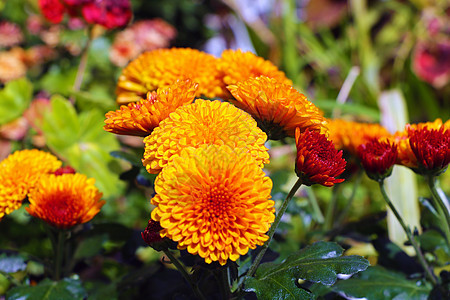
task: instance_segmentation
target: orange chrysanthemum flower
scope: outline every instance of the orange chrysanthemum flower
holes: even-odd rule
[[[295,133],[295,135],[297,150],[297,155],[295,171],[298,177],[302,179],[302,184],[308,185],[319,184],[330,187],[337,183],[344,181],[344,179],[336,179],[345,170],[346,162],[342,157],[342,150],[338,152],[331,141],[324,135],[316,131],[312,131],[308,129],[302,133],[298,127]]]
[[[159,221],[164,229],[160,232],[162,236],[166,236],[178,243],[178,249],[185,249],[192,254],[196,254],[205,259],[206,263],[217,261],[222,265],[226,264],[228,259],[235,261],[242,255],[262,244],[269,238],[266,234],[274,220],[274,203],[270,198],[272,182],[256,164],[250,154],[242,149],[233,149],[227,146],[208,145],[197,149],[192,148],[184,149],[182,155],[175,158],[158,176],[155,183],[155,189],[157,194],[151,201],[156,207],[152,212],[152,219]]]
[[[194,100],[198,85],[188,79],[183,81],[178,81],[174,84],[164,88],[160,88],[155,92],[149,92],[146,99],[138,102],[128,104],[128,106],[123,105],[119,110],[107,112],[106,117],[104,129],[107,131],[118,134],[127,135],[146,136],[150,134],[156,126],[172,112],[180,106],[188,104]]]
[[[391,135],[388,130],[379,124],[364,123],[339,119],[328,119],[328,127],[330,132],[329,139],[333,141],[337,149],[343,149],[350,152],[353,155],[357,156],[357,148],[373,139],[389,138]]]
[[[172,157],[179,155],[182,149],[189,147],[193,147],[197,148],[205,144],[227,145],[233,148],[245,148],[256,160],[256,164],[262,166],[269,161],[269,155],[264,144],[267,139],[266,134],[258,128],[254,119],[245,112],[228,103],[198,99],[192,104],[180,107],[167,118],[160,123],[159,127],[155,128],[151,135],[147,136],[144,140],[145,148],[143,163],[149,173],[156,174],[174,158]]]
[[[157,88],[169,86],[178,79],[184,80],[189,79],[199,84],[196,96],[204,95],[209,98],[220,97],[224,94],[225,88],[216,66],[218,59],[211,55],[197,50],[186,48],[174,48],[170,49],[159,49],[143,53],[129,64],[122,72],[119,78],[116,91],[118,96],[117,101],[120,104],[124,104],[138,101],[142,98],[150,91],[155,91]]]
[[[43,174],[49,173],[53,172],[60,167],[62,163],[54,156],[49,153],[35,149],[27,150],[17,151],[10,155],[0,163],[0,219],[6,214],[8,214],[17,209],[22,205],[22,202],[26,197],[30,190],[36,183]]]
[[[389,140],[396,144],[398,148],[398,153],[397,164],[405,166],[415,170],[419,169],[419,163],[415,155],[412,150],[410,145],[409,132],[411,130],[422,130],[426,129],[431,130],[438,130],[443,127],[450,131],[450,123],[448,120],[444,125],[441,119],[437,119],[432,122],[428,122],[413,124],[408,124],[405,126],[405,130],[396,132],[394,136]]]
[[[243,52],[240,50],[224,50],[218,62],[217,67],[222,74],[224,83],[227,85],[231,85],[252,78],[263,76],[276,79],[280,83],[288,85],[293,85],[292,81],[286,77],[285,73],[279,70],[273,63],[262,58],[250,52]]]
[[[358,155],[365,170],[368,176],[372,179],[378,181],[390,176],[392,172],[392,168],[395,163],[397,159],[397,146],[393,144],[388,141],[380,141],[376,139],[371,139],[368,143],[358,146]]]
[[[95,179],[91,178],[89,180],[85,175],[77,173],[74,174],[66,173],[61,175],[50,174],[41,177],[38,183],[31,191],[29,195],[30,206],[25,209],[32,215],[40,219],[55,227],[65,229],[90,221],[100,210],[106,202],[101,200],[102,195],[94,185]]]
[[[251,78],[245,81],[227,87],[234,97],[231,101],[240,108],[250,113],[258,121],[258,126],[266,132],[270,139],[280,139],[289,136],[294,137],[295,130],[298,126],[302,132],[307,128],[323,133],[327,133],[326,120],[322,115],[321,111],[302,94],[295,90],[292,86],[281,83],[275,79],[262,76],[257,78]]]

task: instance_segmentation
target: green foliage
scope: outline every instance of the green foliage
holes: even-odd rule
[[[406,280],[404,276],[392,271],[384,269],[380,267],[370,267],[365,271],[348,280],[338,282],[333,288],[335,291],[343,293],[350,297],[361,298],[365,298],[369,300],[386,299],[398,299],[421,300],[428,299],[428,295],[431,290],[431,286],[419,280]]]
[[[256,292],[259,299],[289,299],[293,296],[297,299],[312,299],[312,295],[301,288],[297,287],[296,282],[300,279],[322,284],[327,285],[332,285],[336,282],[338,274],[342,274],[351,275],[364,270],[369,266],[369,262],[365,259],[359,256],[342,256],[343,250],[338,244],[329,242],[317,242],[291,255],[282,264],[267,263],[260,266],[255,277],[247,280],[245,285],[246,291],[252,291]]]
[[[86,293],[82,286],[80,281],[72,279],[66,278],[62,280],[57,282],[46,279],[42,281],[36,286],[20,286],[12,288],[7,294],[7,299],[12,300],[56,300],[54,299],[63,300],[72,300],[85,299]]]
[[[0,91],[0,125],[2,125],[12,121],[20,117],[30,104],[32,98],[33,86],[27,79],[23,78],[17,80],[11,81],[6,84],[4,89]]]
[[[106,198],[120,194],[123,188],[123,184],[119,181],[117,173],[118,169],[117,163],[108,153],[119,148],[119,144],[114,135],[103,130],[103,125],[104,115],[97,110],[92,110],[83,112],[78,115],[70,102],[63,98],[55,95],[51,100],[52,111],[45,115],[42,128],[49,147],[79,172],[96,179],[96,185]]]

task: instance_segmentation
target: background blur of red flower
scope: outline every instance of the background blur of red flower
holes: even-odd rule
[[[450,41],[443,40],[436,43],[424,42],[419,42],[416,46],[413,56],[413,70],[419,78],[429,83],[435,87],[440,88],[444,86],[449,82],[450,76]]]
[[[39,6],[45,18],[51,22],[56,24],[61,22],[64,16],[66,9],[62,3],[58,0],[39,0]]]
[[[97,24],[101,25],[109,29],[125,26],[130,20],[132,15],[131,9],[131,5],[129,0],[98,0],[94,1],[90,1],[89,3],[83,4],[82,11],[83,16],[88,23]]]

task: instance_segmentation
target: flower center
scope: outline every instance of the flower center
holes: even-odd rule
[[[230,203],[230,198],[229,193],[227,188],[221,185],[213,187],[205,194],[203,199],[204,209],[208,211],[210,216],[213,218],[222,218],[226,216],[229,209]]]

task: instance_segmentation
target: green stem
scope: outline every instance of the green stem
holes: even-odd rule
[[[293,197],[296,192],[302,184],[300,177],[296,182],[283,202],[275,219],[274,222],[269,230],[268,234],[268,239],[261,248],[261,250],[258,254],[246,275],[246,278],[252,277],[255,273],[264,255],[268,248],[276,229],[278,226],[284,213],[286,210],[290,201]],[[246,280],[244,279],[241,283],[240,289]]]
[[[230,286],[228,278],[228,267],[224,266],[220,268],[220,272],[219,274],[221,290],[222,290],[223,299],[230,299],[231,292],[230,291]]]
[[[60,280],[61,278],[61,273],[63,262],[64,253],[65,253],[64,249],[65,231],[61,229],[59,229],[57,235],[57,241],[55,249],[54,248],[55,254],[55,266],[54,277],[56,281]]]
[[[402,218],[390,200],[385,190],[384,185],[384,181],[380,179],[379,184],[381,192],[385,200],[388,205],[405,232],[409,241],[415,250],[420,263],[425,271],[427,278],[431,281],[433,285],[437,286],[437,281],[435,277],[431,271],[422,253],[420,248],[412,234],[409,227],[406,226]]]
[[[439,215],[441,220],[441,226],[444,231],[447,241],[447,243],[450,243],[450,215],[448,209],[444,202],[448,200],[440,195],[436,185],[436,180],[437,180],[435,176],[427,176],[427,182],[429,187],[432,195],[433,204]]]
[[[82,83],[85,71],[87,64],[89,49],[93,39],[92,34],[92,30],[90,27],[88,30],[88,39],[85,45],[82,50],[80,61],[78,67],[76,76],[73,87],[73,92],[77,92],[80,90]],[[72,96],[69,100],[74,104],[75,100]]]
[[[180,262],[170,251],[170,250],[165,249],[167,250],[163,250],[166,256],[167,256],[177,269],[182,275],[188,283],[194,292],[198,299],[206,300],[204,299],[206,299],[202,294],[198,287],[198,286],[192,279],[184,267]]]
[[[308,200],[313,210],[313,216],[319,224],[323,224],[324,222],[324,217],[319,205],[318,204],[317,199],[312,189],[312,188],[307,186],[305,188],[308,198]]]
[[[333,218],[336,206],[338,192],[340,185],[339,186],[338,184],[333,186],[332,191],[332,196],[330,201],[327,206],[325,216],[325,220],[323,226],[324,230],[328,231],[332,228],[333,222]]]

